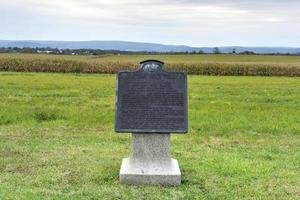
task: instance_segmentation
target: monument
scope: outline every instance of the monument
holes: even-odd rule
[[[168,72],[164,70],[164,62],[153,60],[147,60],[140,63],[140,69],[133,72],[127,71],[119,72],[117,76],[117,91],[116,102],[115,131],[121,133],[132,133],[132,139],[131,154],[129,158],[123,159],[120,171],[120,182],[124,184],[137,185],[168,185],[173,186],[181,184],[181,174],[177,160],[171,158],[170,149],[170,133],[186,133],[188,128],[187,105],[187,75],[183,72]]]

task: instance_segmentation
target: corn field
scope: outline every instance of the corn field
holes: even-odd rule
[[[20,54],[0,54],[0,71],[23,72],[43,72],[66,73],[101,73],[112,74],[124,70],[134,70],[138,68],[140,61],[147,59],[157,59],[165,62],[166,69],[170,71],[184,71],[190,74],[200,75],[233,76],[300,76],[300,56],[261,56],[257,55],[253,56],[225,55],[220,56],[214,55],[144,55],[123,55],[119,56],[115,55],[93,56],[76,56],[54,55]]]

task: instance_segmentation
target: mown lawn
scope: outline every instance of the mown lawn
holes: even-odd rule
[[[116,134],[113,129],[114,121],[115,75],[55,74],[23,73],[14,73],[0,72],[0,199],[231,199],[299,199],[300,191],[300,78],[268,77],[225,77],[189,76],[188,86],[189,106],[189,133],[185,135],[172,135],[172,154],[179,162],[183,177],[182,185],[178,187],[140,186],[142,187],[119,185],[118,174],[122,158],[128,157],[130,149],[130,134]]]
[[[73,60],[87,61],[110,62],[129,62],[138,63],[143,60],[149,59],[153,59],[162,60],[166,63],[188,63],[211,62],[226,62],[233,63],[237,62],[264,63],[274,63],[295,64],[300,65],[300,56],[296,56],[278,55],[277,56],[271,55],[242,55],[220,54],[180,54],[170,55],[166,54],[142,55],[135,54],[131,55],[115,55],[111,54],[97,55],[63,55],[41,54],[10,54],[2,53],[0,55],[0,59],[11,58],[11,59],[16,58],[29,59],[33,60],[42,59]]]

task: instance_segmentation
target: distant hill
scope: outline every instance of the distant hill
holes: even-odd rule
[[[183,45],[168,45],[153,43],[130,42],[124,41],[45,41],[25,40],[21,40],[17,41],[13,40],[0,40],[0,47],[17,47],[21,48],[25,47],[36,48],[34,47],[43,48],[48,47],[62,49],[93,49],[112,50],[129,51],[133,51],[140,52],[138,51],[159,52],[183,52],[190,51],[188,52],[197,51],[202,51],[206,53],[212,53],[214,48],[212,47],[194,47]],[[230,53],[234,48],[237,53],[245,51],[250,51],[261,54],[272,53],[289,53],[293,54],[300,53],[300,48],[280,47],[250,47],[230,46],[225,47],[218,47],[222,53]]]

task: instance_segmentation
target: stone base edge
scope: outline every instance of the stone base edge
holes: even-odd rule
[[[123,159],[121,168],[120,173],[120,180],[121,184],[134,185],[152,185],[173,186],[177,186],[181,184],[181,174],[179,168],[179,166],[177,160],[173,159],[172,160],[172,168],[177,170],[172,171],[167,174],[159,173],[148,174],[144,174],[140,173],[140,170],[136,170],[136,172],[132,172],[132,169],[130,173],[125,169],[129,169],[128,162],[129,164],[128,159]]]

